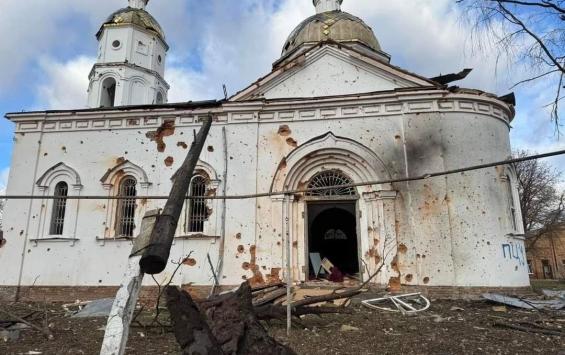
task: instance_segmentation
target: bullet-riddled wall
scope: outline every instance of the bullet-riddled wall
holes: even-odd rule
[[[210,108],[167,108],[16,114],[9,117],[17,124],[13,159],[8,188],[8,195],[51,195],[58,180],[68,182],[70,196],[114,195],[120,178],[127,175],[137,179],[138,195],[168,195],[174,174],[188,151],[199,117],[212,113],[216,119],[205,145],[197,171],[207,178],[209,195],[244,195],[305,187],[316,173],[329,169],[341,170],[355,183],[402,178],[509,159],[509,107],[492,97],[470,92],[452,92],[430,89],[336,98],[233,102]],[[385,267],[375,282],[390,285],[523,287],[529,285],[521,228],[513,168],[502,166],[409,182],[356,187],[355,210],[360,263],[372,272],[384,261]],[[306,280],[308,267],[307,206],[312,200],[300,193],[286,199],[280,196],[232,200],[207,200],[208,215],[202,233],[187,233],[180,227],[172,249],[170,267],[159,278],[164,280],[175,270],[175,262],[191,254],[175,277],[175,284],[210,285],[213,281],[207,254],[215,267],[222,258],[221,285],[235,285],[246,279],[258,284],[285,279],[285,235],[291,237],[293,280]],[[63,235],[50,236],[52,200],[9,200],[5,217],[5,245],[0,248],[1,286],[118,286],[131,248],[131,240],[116,237],[116,200],[67,200]],[[135,218],[137,227],[145,211],[163,206],[163,200],[138,200]]]

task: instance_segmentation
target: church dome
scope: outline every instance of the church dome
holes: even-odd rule
[[[116,11],[108,17],[97,34],[97,38],[101,35],[102,31],[105,26],[135,25],[155,33],[165,42],[165,34],[161,26],[153,16],[143,9],[130,7],[126,7]]]
[[[380,45],[372,29],[359,18],[348,13],[338,10],[333,11],[320,12],[304,21],[295,28],[288,38],[283,48],[282,55],[284,57],[296,49],[304,44],[314,44],[323,41],[331,40],[342,43],[361,44],[376,52],[382,52]]]

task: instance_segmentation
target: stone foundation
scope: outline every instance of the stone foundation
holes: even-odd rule
[[[84,287],[52,286],[21,287],[18,295],[16,286],[0,286],[0,302],[37,302],[60,303],[71,303],[78,300],[83,301],[114,297],[118,288],[103,286]],[[475,300],[480,299],[481,294],[488,292],[522,296],[530,296],[534,294],[530,287],[512,288],[470,287],[430,286],[402,286],[400,291],[394,293],[400,294],[420,292],[431,299],[456,299]],[[145,303],[152,303],[157,299],[158,288],[154,286],[142,287],[140,302]],[[203,299],[207,297],[210,291],[210,286],[183,286],[184,289],[197,299]],[[232,289],[237,286],[220,286],[220,292]],[[381,294],[386,291],[381,288],[375,287],[373,293]]]

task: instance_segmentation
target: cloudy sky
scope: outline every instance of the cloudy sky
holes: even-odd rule
[[[170,102],[222,98],[222,84],[226,84],[230,93],[234,93],[270,70],[272,62],[278,58],[285,39],[296,25],[315,11],[310,0],[151,0],[148,9],[165,29],[171,49],[167,59],[167,79],[171,86]],[[94,35],[105,18],[115,10],[127,5],[127,0],[3,0],[0,15],[0,33],[5,34],[0,42],[0,113],[48,109],[84,108],[86,104],[87,75],[94,61],[97,45]],[[343,9],[364,19],[374,30],[384,50],[392,55],[392,63],[428,77],[454,72],[469,67],[474,69],[470,76],[457,85],[481,89],[502,95],[508,93],[513,82],[525,76],[523,68],[510,68],[504,58],[497,58],[496,51],[488,46],[478,51],[469,33],[469,28],[454,0],[344,0]],[[565,136],[558,140],[545,105],[551,101],[556,84],[547,80],[514,89],[518,101],[517,116],[513,123],[512,138],[513,147],[541,152],[565,148]],[[13,125],[0,117],[0,193],[5,187],[10,163]],[[565,158],[554,158],[549,161],[558,169],[565,170]]]

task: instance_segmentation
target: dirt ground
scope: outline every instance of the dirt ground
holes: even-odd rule
[[[367,309],[358,305],[353,306],[353,314],[326,315],[322,317],[308,316],[301,320],[302,326],[293,330],[291,336],[287,338],[284,322],[272,322],[268,327],[272,335],[295,350],[299,354],[547,354],[565,354],[565,337],[536,334],[493,326],[496,321],[517,324],[536,324],[561,331],[565,331],[565,314],[546,314],[516,309],[493,309],[493,305],[482,301],[432,301],[432,307],[421,314],[410,316]],[[105,319],[76,319],[67,317],[60,305],[47,305],[48,322],[54,335],[54,340],[47,341],[40,332],[32,329],[22,331],[19,340],[6,342],[0,340],[0,355],[21,354],[98,354],[101,344]],[[179,349],[172,334],[160,328],[149,328],[133,327],[127,349],[127,354],[178,354]],[[19,316],[25,316],[36,310],[42,311],[27,319],[41,325],[46,305],[16,304],[0,304],[1,308]],[[148,313],[137,318],[148,325],[152,314]],[[342,329],[344,325],[351,326],[350,330]],[[2,315],[0,321],[8,319]]]

